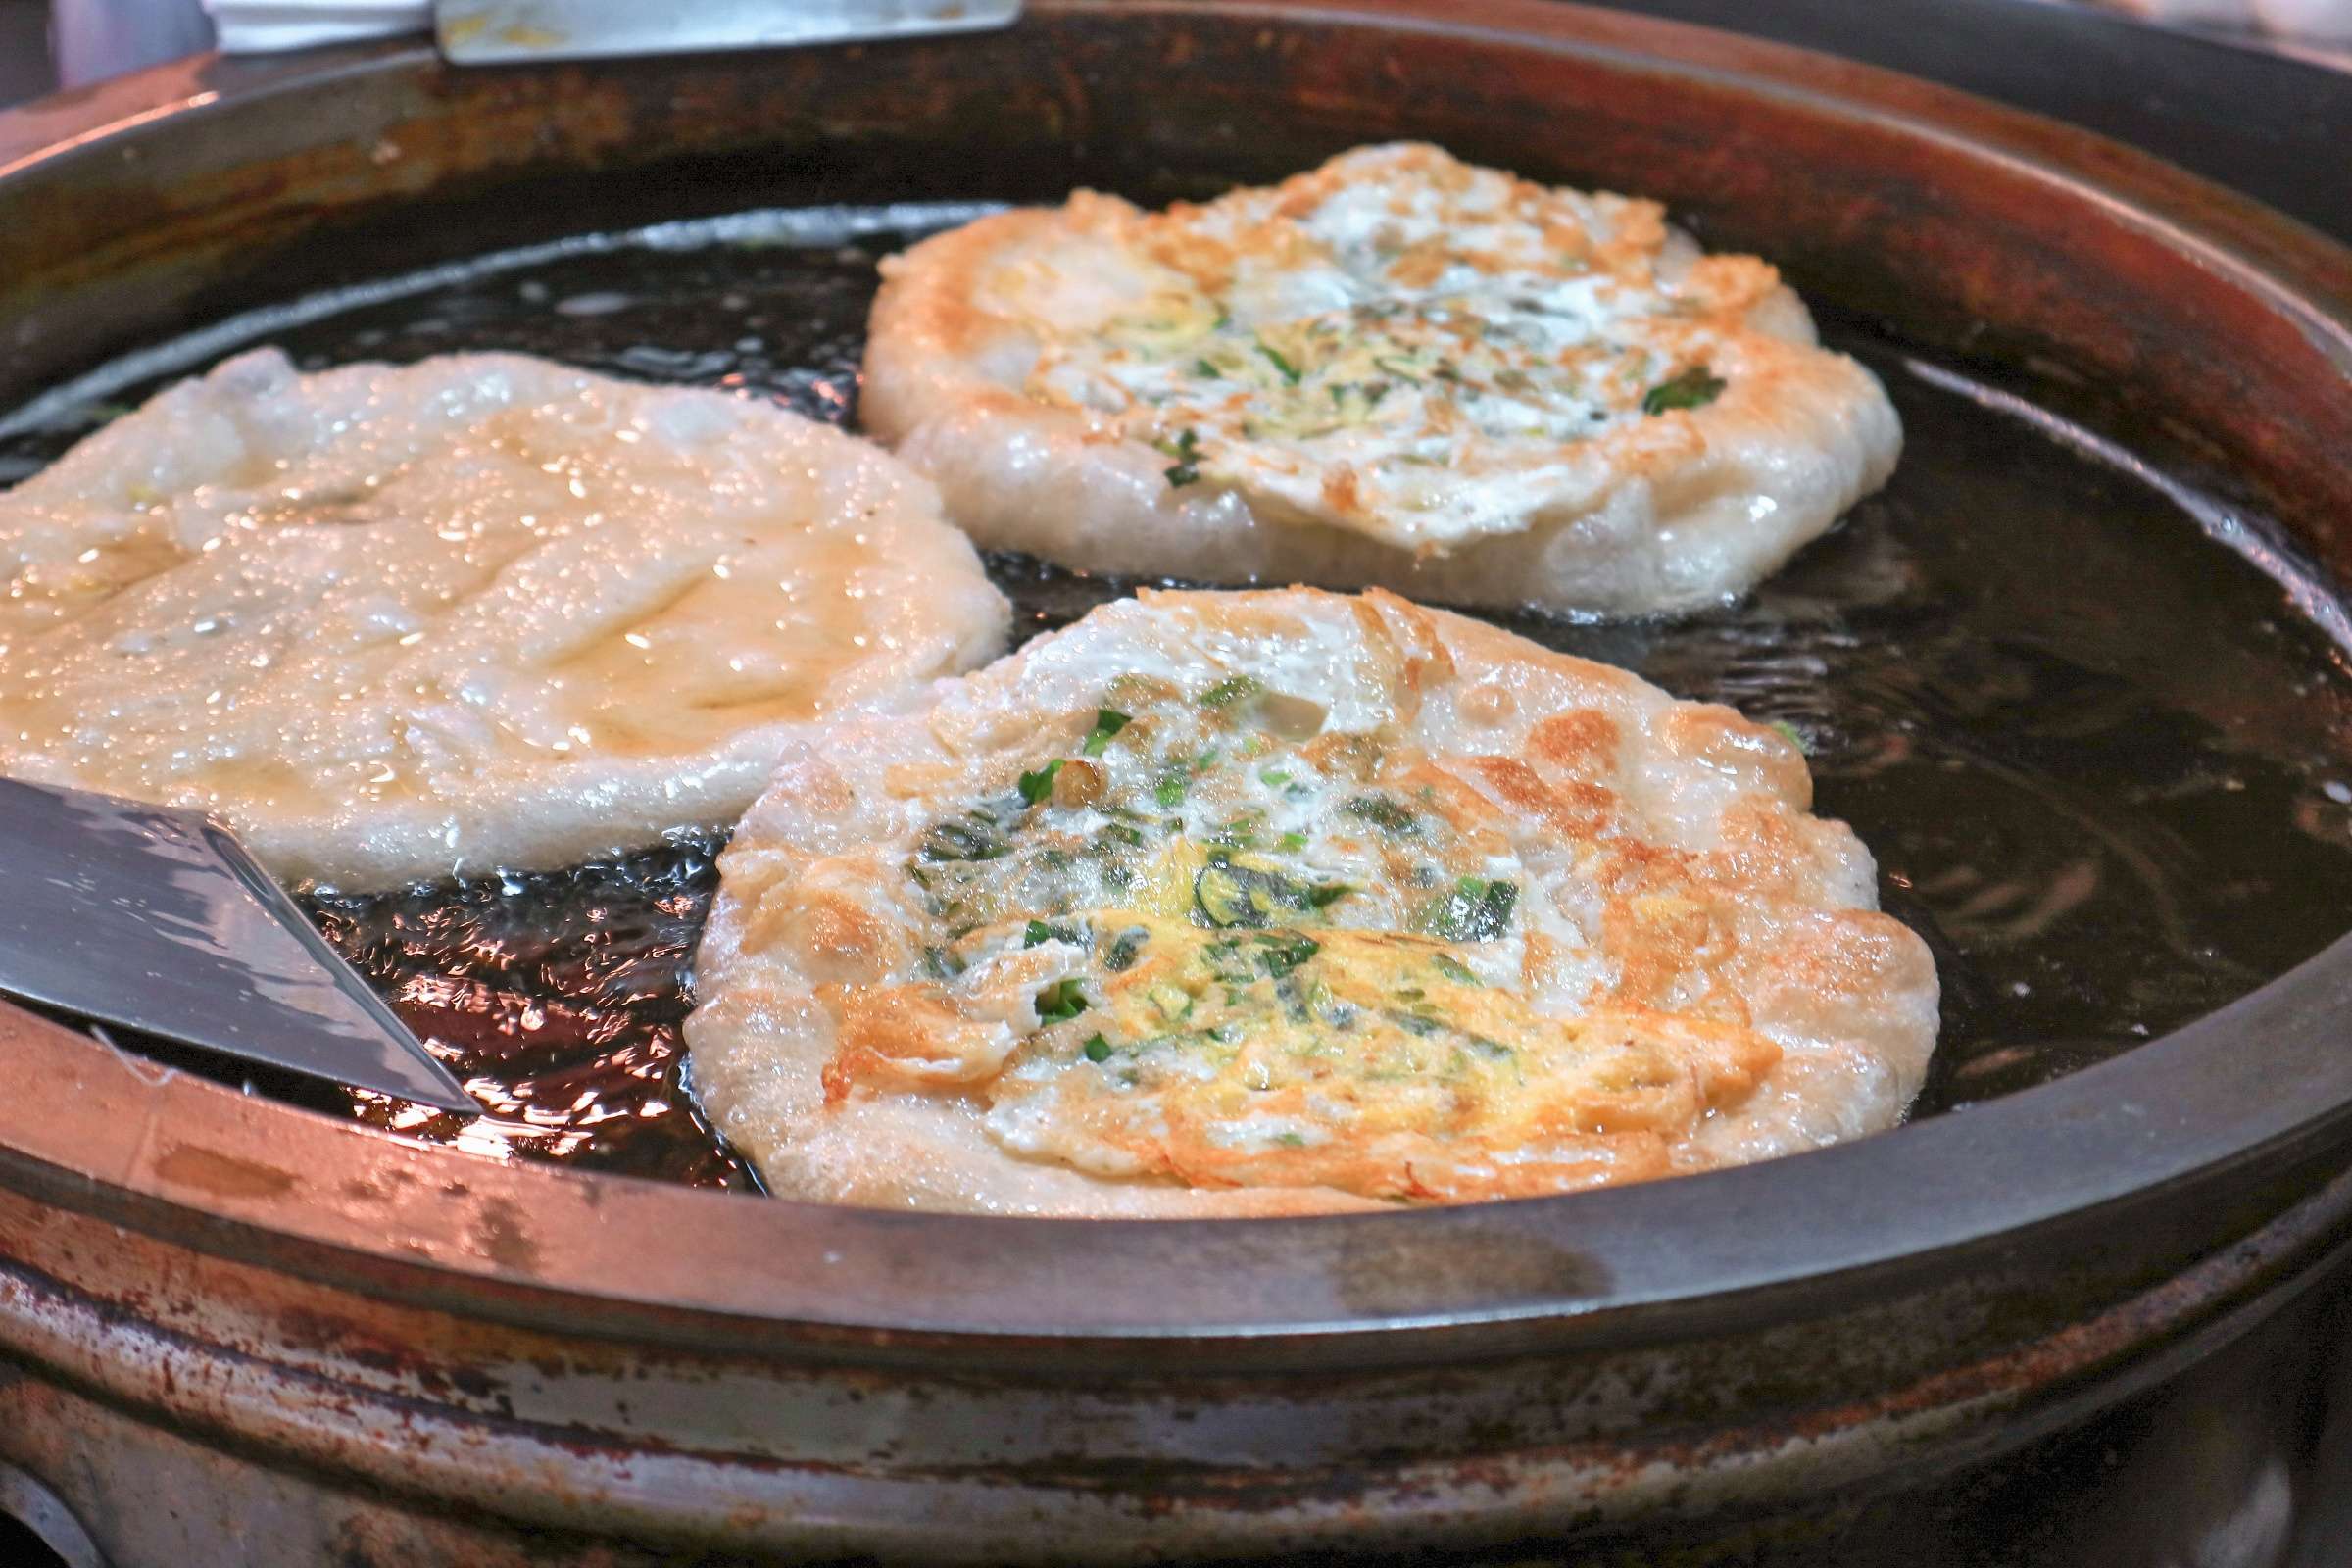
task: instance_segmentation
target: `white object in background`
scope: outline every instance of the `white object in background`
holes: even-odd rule
[[[2317,42],[2352,43],[2352,0],[2253,0],[2253,11],[2267,30],[2285,36]]]
[[[429,0],[202,0],[218,33],[219,48],[227,53],[257,53],[288,50],[430,30],[433,7]]]
[[[2110,9],[2125,11],[2149,21],[2168,24],[2248,26],[2252,24],[2250,0],[2094,0]]]
[[[2283,39],[2322,43],[2352,42],[2352,0],[2100,0],[2104,4],[2164,24],[2218,25],[2264,31]]]
[[[457,63],[503,63],[842,42],[973,30],[1007,25],[1018,16],[1021,0],[203,0],[225,53],[270,52],[435,29],[445,54]],[[152,0],[159,4],[192,4],[194,0]]]
[[[53,48],[60,87],[75,87],[200,52],[212,46],[212,31],[196,0],[55,0],[52,16]]]
[[[979,30],[1010,25],[1021,10],[1021,0],[435,0],[438,41],[446,57],[458,64],[497,64],[842,43]]]

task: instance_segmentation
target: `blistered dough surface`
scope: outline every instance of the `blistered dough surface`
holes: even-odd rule
[[[763,784],[788,726],[831,710],[903,699],[923,680],[970,667],[999,649],[1008,613],[964,538],[942,522],[934,488],[875,448],[790,413],[712,392],[640,387],[522,357],[485,354],[301,374],[266,349],[164,392],[0,499],[0,766],[15,774],[221,812],[279,876],[366,889],[491,866],[552,866],[653,841],[669,828],[728,824]]]
[[[861,407],[866,425],[941,483],[952,513],[983,545],[1020,548],[1071,565],[1204,578],[1385,585],[1430,599],[1636,613],[1714,602],[1753,584],[1890,472],[1901,439],[1893,408],[1867,369],[1816,345],[1811,317],[1771,267],[1751,257],[1702,254],[1652,202],[1541,186],[1406,143],[1358,149],[1286,182],[1152,214],[1085,190],[1059,209],[1005,212],[931,239],[889,263],[874,312]]]

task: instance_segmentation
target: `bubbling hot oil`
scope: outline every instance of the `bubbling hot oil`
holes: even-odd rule
[[[554,873],[502,876],[375,897],[312,896],[306,906],[328,938],[460,1078],[485,1113],[470,1122],[373,1094],[349,1092],[353,1114],[373,1125],[497,1156],[516,1154],[710,1186],[754,1188],[755,1176],[701,1118],[687,1091],[681,1032],[693,948],[716,886],[717,836],[697,834],[612,863]]]
[[[1904,416],[1907,449],[1893,482],[1755,594],[1728,609],[1670,620],[1596,625],[1544,616],[1490,616],[1545,645],[1629,667],[1681,697],[1724,702],[1798,734],[1810,755],[1821,812],[1848,820],[1879,859],[1884,903],[1934,946],[1944,987],[1942,1037],[1920,1115],[2024,1089],[2108,1057],[2228,1003],[2331,942],[2352,910],[2352,678],[2345,651],[2319,626],[2334,603],[2241,520],[2002,394],[1987,392],[1862,326],[1826,320],[1826,336],[1881,374]],[[319,924],[476,1095],[489,1114],[469,1125],[368,1096],[347,1096],[351,1115],[409,1135],[476,1150],[728,1188],[758,1184],[694,1109],[680,1036],[693,946],[715,886],[719,836],[703,834],[605,865],[309,904]],[[563,244],[245,318],[98,375],[0,425],[0,482],[28,473],[115,411],[240,347],[275,341],[307,368],[474,350],[525,351],[629,378],[718,387],[851,423],[876,259],[951,214],[842,213],[747,217]],[[1133,586],[1004,556],[988,563],[1027,636],[1060,625]]]

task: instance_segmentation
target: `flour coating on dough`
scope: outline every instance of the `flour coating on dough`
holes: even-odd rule
[[[282,354],[266,349],[165,391],[0,499],[0,767],[13,774],[220,812],[277,875],[368,889],[493,866],[548,867],[652,842],[670,829],[727,825],[764,783],[784,729],[820,712],[902,700],[923,681],[970,667],[999,649],[1009,612],[928,483],[866,443],[774,407],[708,391],[642,387],[514,355],[471,355],[298,375]]]

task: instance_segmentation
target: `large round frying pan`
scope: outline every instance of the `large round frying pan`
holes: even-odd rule
[[[1835,1536],[1840,1561],[1997,1561],[1947,1485],[2174,1374],[2260,1322],[2333,1255],[2352,1211],[2352,946],[2333,945],[2230,1004],[2074,1073],[1880,1137],[1753,1168],[1557,1200],[1299,1221],[1078,1224],[839,1210],[465,1154],[137,1062],[24,1012],[0,1015],[0,1501],[84,1560],[115,1562],[1128,1561],[1334,1551],[1793,1553]],[[2105,140],[1894,75],[1690,27],[1529,0],[1447,5],[1050,1],[1009,33],[886,47],[462,73],[410,45],[180,65],[0,118],[0,406],[14,405],[117,354],[277,299],[570,233],[741,208],[928,199],[1051,199],[1079,181],[1157,196],[1283,175],[1351,142],[1410,134],[1534,175],[1654,193],[1713,243],[1766,254],[1827,310],[1871,325],[2176,492],[2301,596],[2278,613],[2325,622],[2352,549],[2352,255],[2267,210]],[[1942,1495],[1941,1535],[1902,1524]]]

